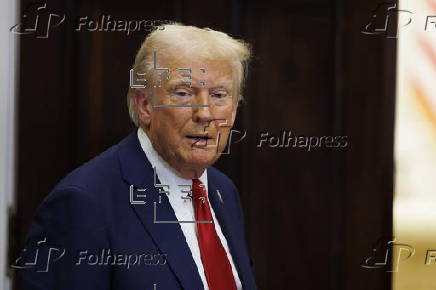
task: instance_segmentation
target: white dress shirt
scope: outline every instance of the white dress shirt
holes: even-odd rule
[[[195,221],[195,217],[194,208],[191,200],[182,199],[181,197],[186,197],[187,193],[181,192],[191,189],[187,186],[178,186],[181,185],[192,185],[192,180],[183,178],[176,174],[174,169],[170,167],[166,161],[162,159],[153,147],[150,140],[142,128],[139,128],[137,134],[142,148],[151,164],[156,170],[157,176],[162,184],[169,185],[169,193],[168,197],[170,204],[174,211],[178,221]],[[209,290],[203,267],[197,236],[197,228],[196,223],[179,223],[191,252],[194,261],[196,265],[205,290]],[[211,212],[215,227],[216,232],[227,254],[228,259],[231,265],[233,274],[236,284],[237,289],[243,289],[231,255],[228,246],[227,241],[222,232],[219,223],[216,218],[212,206],[210,205]],[[204,184],[206,191],[208,195],[208,190],[207,170],[198,178]]]

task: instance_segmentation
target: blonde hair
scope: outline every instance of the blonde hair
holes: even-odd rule
[[[132,68],[134,72],[144,72],[148,80],[153,75],[154,61],[154,52],[158,51],[160,55],[178,58],[188,55],[192,55],[199,60],[218,60],[227,61],[231,63],[233,67],[233,74],[235,86],[235,101],[238,102],[242,100],[242,91],[246,78],[248,66],[248,62],[251,56],[251,49],[248,43],[241,40],[233,38],[225,33],[207,28],[200,28],[193,26],[188,26],[177,23],[173,23],[163,25],[158,29],[149,34],[145,39],[135,58],[135,62]],[[129,87],[127,101],[130,118],[139,127],[139,120],[134,95],[135,88]]]

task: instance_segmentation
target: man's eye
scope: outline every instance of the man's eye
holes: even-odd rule
[[[179,91],[175,91],[174,94],[179,97],[187,97],[191,96],[191,93],[183,90],[177,90]]]
[[[219,98],[217,99],[223,98],[227,96],[227,93],[223,92],[217,92],[219,93],[214,93],[211,95],[215,98]]]

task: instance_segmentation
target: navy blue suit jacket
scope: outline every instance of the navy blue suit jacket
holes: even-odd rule
[[[26,239],[25,249],[16,263],[18,270],[20,283],[23,290],[108,290],[187,289],[192,290],[203,289],[202,283],[185,238],[178,223],[156,223],[156,221],[176,221],[177,219],[166,195],[159,193],[159,188],[154,186],[154,174],[151,165],[142,150],[135,130],[130,135],[95,158],[68,174],[45,199],[39,208]],[[208,168],[209,199],[226,238],[244,289],[256,289],[255,280],[250,259],[247,253],[242,211],[237,189],[229,178],[214,168]],[[222,196],[216,194],[217,188]],[[139,204],[142,200],[146,204]]]

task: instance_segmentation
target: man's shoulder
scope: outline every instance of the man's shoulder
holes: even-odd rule
[[[236,187],[233,182],[231,178],[230,178],[224,173],[218,169],[214,167],[209,167],[208,170],[208,176],[210,180],[211,180],[218,185],[230,188],[235,191],[237,191]]]
[[[108,148],[103,152],[84,163],[70,172],[55,186],[54,190],[69,187],[74,187],[86,189],[95,189],[96,187],[100,188],[105,185],[109,186],[115,182],[119,182],[121,179],[121,175],[118,152],[120,145],[124,140]]]

